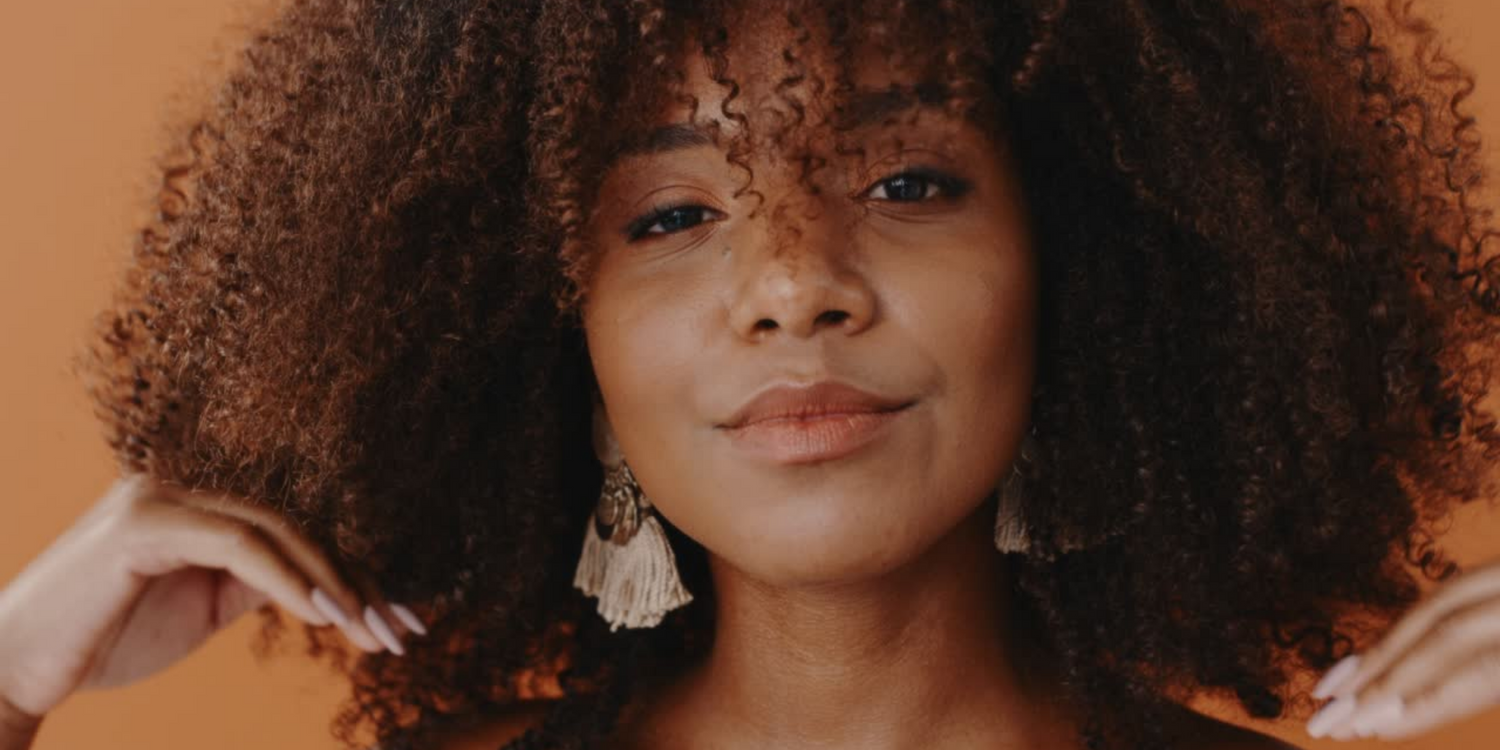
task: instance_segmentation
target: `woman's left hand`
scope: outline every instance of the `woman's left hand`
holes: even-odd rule
[[[1335,697],[1309,720],[1307,730],[1312,736],[1345,739],[1360,737],[1406,738],[1500,705],[1500,559],[1469,570],[1440,586],[1396,623],[1368,653],[1350,655],[1327,671],[1312,693],[1316,698]]]

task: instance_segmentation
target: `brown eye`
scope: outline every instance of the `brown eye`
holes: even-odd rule
[[[913,168],[885,178],[876,183],[865,194],[877,200],[896,202],[919,202],[937,197],[955,198],[964,194],[970,189],[970,184],[963,179],[928,168]],[[883,191],[884,195],[877,195]]]
[[[627,226],[625,234],[629,241],[636,241],[647,235],[668,235],[685,230],[702,223],[708,216],[719,213],[704,206],[686,204],[675,206],[667,206],[656,208],[645,215],[634,220]]]

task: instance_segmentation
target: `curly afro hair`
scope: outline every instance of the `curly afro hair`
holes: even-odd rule
[[[1500,455],[1494,421],[1481,407],[1500,307],[1500,261],[1483,251],[1491,212],[1474,204],[1483,182],[1475,120],[1461,109],[1474,75],[1435,50],[1433,28],[1395,0],[1381,12],[1323,0],[778,1],[769,11],[828,31],[843,72],[822,93],[840,102],[849,92],[849,48],[872,43],[944,85],[939,94],[966,113],[984,112],[1010,145],[1033,220],[1041,273],[1035,457],[1026,475],[1033,550],[1018,563],[1018,615],[1034,625],[1087,721],[1082,735],[1092,748],[1159,746],[1163,705],[1202,690],[1236,700],[1253,717],[1277,717],[1311,702],[1292,679],[1363,647],[1432,582],[1459,570],[1435,542],[1457,504],[1495,495],[1486,468]],[[652,674],[702,654],[712,635],[712,595],[703,548],[668,525],[686,583],[700,598],[653,629],[612,634],[570,581],[602,475],[589,447],[591,369],[576,312],[589,287],[590,255],[577,240],[592,208],[591,180],[652,108],[628,105],[679,93],[682,54],[700,52],[732,100],[739,89],[726,62],[735,3],[686,0],[296,0],[251,39],[217,93],[163,154],[159,213],[135,235],[132,263],[78,362],[121,468],[271,506],[432,625],[405,656],[351,653],[331,631],[304,627],[309,652],[348,670],[354,692],[332,727],[350,745],[367,725],[386,750],[421,747],[534,696],[554,698],[547,717],[508,748],[596,747]],[[265,607],[262,644],[275,641],[282,619]],[[1057,548],[1066,533],[1101,540],[1077,552]],[[804,35],[783,52],[790,62],[806,54]]]

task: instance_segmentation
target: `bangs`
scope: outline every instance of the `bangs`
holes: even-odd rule
[[[579,11],[544,13],[538,24],[542,48],[555,51],[538,57],[539,94],[533,104],[530,152],[536,175],[533,204],[540,231],[558,238],[557,254],[571,289],[558,302],[566,310],[574,310],[585,294],[596,260],[583,235],[602,177],[616,159],[690,141],[713,143],[744,176],[740,192],[749,191],[754,175],[747,162],[755,143],[769,143],[815,170],[825,158],[802,147],[801,132],[817,126],[839,132],[870,124],[899,125],[935,108],[994,133],[1018,88],[1016,74],[1028,67],[1024,56],[1036,53],[1023,15],[1015,9],[976,9],[949,3],[937,8],[898,0],[867,2],[816,2],[797,0],[735,2],[599,5],[588,16],[590,45],[551,45],[546,37],[572,38]],[[723,91],[722,104],[713,112],[685,89],[687,65],[696,59],[706,66],[705,74]],[[687,114],[687,123],[669,122],[676,111]],[[827,116],[810,118],[813,108]]]

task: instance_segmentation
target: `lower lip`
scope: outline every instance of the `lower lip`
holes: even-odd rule
[[[909,405],[891,411],[832,414],[815,418],[767,420],[726,430],[736,445],[754,454],[778,463],[799,464],[831,460],[852,453],[881,435],[886,427],[905,411]]]

